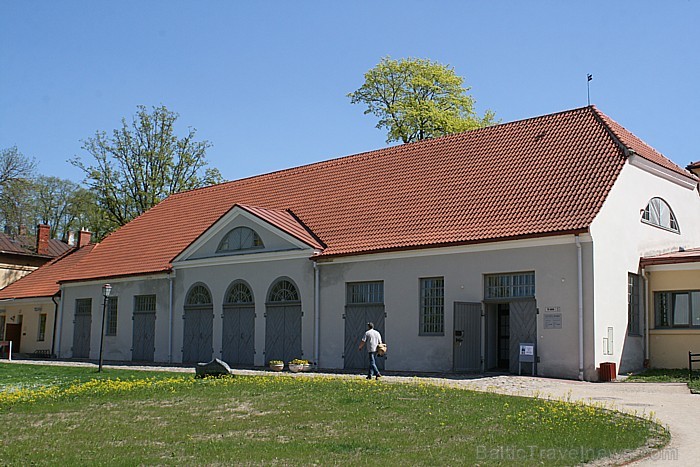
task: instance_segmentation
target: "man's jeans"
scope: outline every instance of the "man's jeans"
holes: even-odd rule
[[[376,362],[376,352],[369,352],[369,366],[368,375],[371,379],[371,377],[376,375],[380,375],[380,373],[377,367]]]

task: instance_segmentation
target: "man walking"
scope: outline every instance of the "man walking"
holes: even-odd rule
[[[371,379],[374,375],[377,380],[382,376],[379,371],[376,364],[376,360],[377,346],[382,343],[381,334],[374,329],[374,325],[371,321],[366,324],[368,329],[362,339],[358,350],[360,351],[367,345],[369,360],[369,367],[367,379]]]

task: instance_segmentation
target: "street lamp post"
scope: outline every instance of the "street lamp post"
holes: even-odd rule
[[[104,284],[102,288],[103,300],[103,311],[102,316],[101,335],[99,355],[99,361],[98,372],[102,372],[103,360],[103,347],[105,331],[105,319],[107,302],[109,297],[111,293],[112,287],[110,284]]]

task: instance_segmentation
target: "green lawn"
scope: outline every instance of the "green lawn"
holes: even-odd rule
[[[693,371],[692,380],[689,381],[689,374],[687,369],[650,369],[639,373],[629,375],[626,381],[633,382],[675,382],[688,383],[689,388],[695,393],[700,393],[700,371]]]
[[[216,464],[449,464],[574,465],[617,452],[635,449],[650,442],[658,446],[668,441],[668,432],[649,421],[584,405],[472,392],[423,382],[396,384],[356,379],[301,376],[240,376],[218,379],[194,380],[193,375],[109,370],[98,376],[93,369],[0,364],[0,463],[12,465],[47,464],[59,465]]]

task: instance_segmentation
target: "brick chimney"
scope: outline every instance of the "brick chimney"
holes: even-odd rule
[[[40,255],[49,255],[50,226],[45,224],[40,224],[37,226],[36,245],[36,253]]]
[[[78,234],[78,236],[77,247],[80,248],[84,246],[89,244],[91,240],[91,232],[84,230],[80,230]]]

